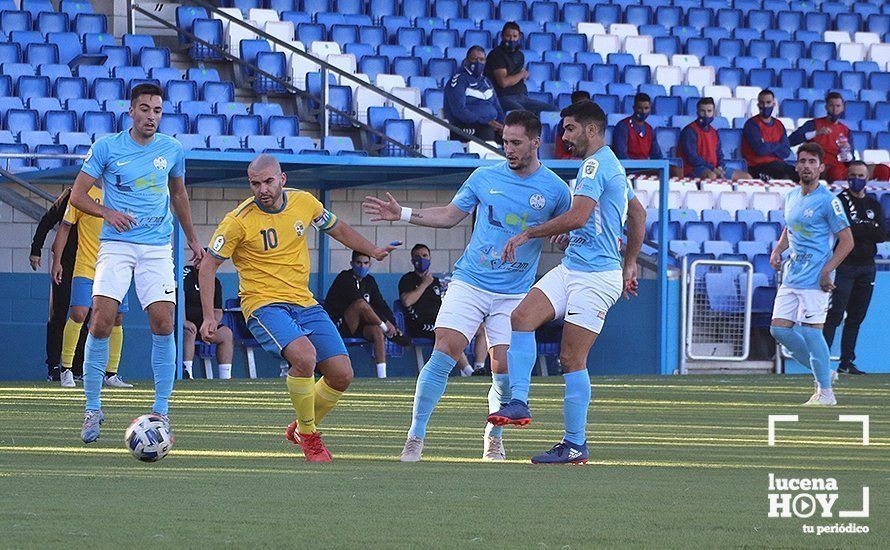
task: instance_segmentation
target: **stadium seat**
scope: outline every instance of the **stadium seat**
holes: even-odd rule
[[[91,111],[83,113],[80,123],[80,130],[85,133],[90,134],[100,133],[98,134],[112,133],[116,131],[116,120],[114,114],[106,111],[95,112]]]
[[[229,128],[229,133],[242,138],[251,135],[261,135],[263,132],[263,125],[261,117],[257,115],[251,115],[239,114],[231,117]]]
[[[51,134],[55,136],[62,132],[75,132],[77,129],[77,119],[75,111],[63,110],[52,110],[46,112],[43,118],[43,129]]]

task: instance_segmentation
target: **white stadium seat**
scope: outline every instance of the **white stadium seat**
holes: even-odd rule
[[[884,71],[890,63],[890,44],[884,43],[874,44],[869,47],[869,54],[868,56],[869,60],[876,62]]]
[[[380,107],[386,106],[386,102],[385,98],[376,92],[368,88],[360,87],[355,90],[354,95],[355,110],[359,121],[367,123],[367,112],[368,108],[373,106]]]
[[[778,120],[782,123],[785,128],[787,133],[793,132],[797,127],[796,121],[794,119],[790,118],[779,117]]]
[[[700,62],[697,56],[685,54],[674,54],[671,58],[671,66],[680,67],[685,77],[689,67],[700,67]]]
[[[748,205],[748,195],[743,192],[732,191],[721,193],[717,199],[717,208],[720,209],[729,211],[734,216],[736,211],[746,209]]]
[[[285,42],[290,42],[294,40],[294,26],[292,21],[270,21],[264,24],[263,30],[268,34]],[[279,48],[278,45],[272,42],[273,49]]]
[[[423,120],[418,123],[414,123],[417,130],[416,134],[418,138],[421,149],[421,153],[429,157],[433,157],[433,145],[435,141],[450,139],[450,131],[446,128],[434,122],[427,120]]]
[[[666,55],[658,53],[652,53],[648,54],[641,55],[639,64],[649,66],[653,73],[658,66],[668,66],[669,62]]]
[[[243,14],[239,8],[218,8],[220,12],[221,12],[239,20],[243,20]],[[215,13],[211,15],[213,19],[219,19],[223,26],[223,35],[228,37],[231,23],[229,19],[227,19],[219,14]],[[229,44],[228,39],[225,43]]]
[[[714,198],[711,191],[696,191],[687,191],[685,198],[685,208],[695,210],[700,216],[702,211],[702,210],[713,209]]]
[[[856,32],[854,35],[854,42],[865,45],[867,47],[873,44],[878,44],[882,42],[879,34],[872,32]]]
[[[331,54],[324,59],[330,64],[348,73],[355,73],[357,69],[357,63],[354,54]],[[349,85],[351,82],[346,79],[341,80],[338,76],[338,83],[345,85]]]
[[[890,151],[886,150],[880,150],[868,149],[863,151],[862,160],[867,163],[874,164],[890,163]]]
[[[605,61],[608,54],[613,53],[619,53],[621,50],[621,40],[619,36],[605,34],[607,35],[594,35],[592,41],[592,51],[600,54]]]
[[[659,66],[655,68],[655,79],[656,83],[661,85],[668,89],[672,86],[683,84],[683,71],[680,67],[668,66]]]
[[[625,38],[624,45],[624,51],[634,56],[634,59],[638,61],[642,55],[649,54],[653,51],[653,37],[646,35],[644,36],[629,36]]]
[[[255,21],[258,28],[263,28],[267,22],[275,22],[279,21],[279,16],[277,10],[267,9],[261,9],[253,8],[248,11],[248,19]]]
[[[695,66],[687,68],[686,79],[687,85],[695,86],[701,94],[705,88],[713,85],[715,80],[715,74],[714,67],[710,66],[699,67]]]
[[[421,106],[421,93],[419,88],[411,87],[393,87],[390,92],[393,95],[403,100],[412,105],[417,106]],[[393,102],[388,102],[391,106],[395,107],[401,116],[405,115],[408,111],[401,106]]]
[[[628,24],[615,23],[610,25],[608,34],[620,37],[622,44],[623,44],[626,38],[632,36],[638,36],[639,33],[636,25]]]
[[[375,83],[378,87],[388,92],[389,92],[396,87],[405,87],[406,85],[405,79],[400,75],[377,74]]]
[[[710,85],[704,87],[702,91],[703,97],[711,97],[717,102],[723,98],[733,98],[732,91],[728,86],[720,85]]]
[[[848,32],[844,31],[825,31],[822,39],[826,42],[831,42],[839,45],[844,43],[848,43],[852,42],[851,38]]]
[[[360,86],[360,84],[352,80],[345,78],[341,78],[341,84],[346,85],[352,88],[354,96],[358,88],[365,86]],[[370,83],[370,79],[368,75],[363,73],[354,73],[353,76],[357,78],[361,81],[366,83]]]
[[[475,153],[479,154],[480,158],[487,159],[504,159],[501,155],[493,152],[488,149],[483,147],[475,142],[471,141],[467,143],[467,153]],[[491,141],[493,142],[485,142],[496,148],[498,147],[498,143]]]
[[[748,110],[748,103],[746,100],[737,98],[723,98],[719,100],[718,111],[719,115],[727,119],[733,119],[739,117],[743,117],[747,116]]]
[[[739,86],[734,89],[734,96],[749,101],[752,99],[756,99],[761,90],[761,88],[750,86]]]
[[[867,51],[865,44],[857,43],[843,43],[838,46],[838,58],[841,60],[853,63],[865,60]]]
[[[775,192],[767,192],[755,192],[751,194],[750,203],[750,208],[763,212],[766,216],[770,210],[780,210],[784,208],[784,203],[783,196]]]
[[[260,38],[253,31],[235,24],[231,24],[229,27],[229,31],[227,38],[229,53],[235,57],[240,57],[240,42],[243,40],[250,40]],[[255,26],[254,21],[247,21],[248,24]],[[236,74],[240,72],[236,70]]]
[[[580,22],[577,26],[577,32],[586,36],[588,40],[588,47],[592,52],[592,40],[595,35],[606,35],[606,30],[602,24],[590,22]]]
[[[313,41],[309,47],[309,53],[321,59],[325,59],[328,55],[342,54],[341,49],[339,44],[335,42],[321,41]]]

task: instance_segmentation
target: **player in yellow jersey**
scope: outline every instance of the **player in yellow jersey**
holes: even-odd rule
[[[382,261],[395,246],[377,247],[327,209],[310,193],[293,189],[284,189],[286,177],[275,157],[263,154],[254,159],[248,167],[247,173],[253,198],[244,201],[224,218],[212,238],[199,270],[199,283],[204,319],[200,332],[205,341],[212,337],[217,327],[213,313],[214,275],[225,259],[232,259],[240,278],[241,309],[250,330],[266,351],[279,355],[289,362],[287,386],[297,419],[286,431],[287,438],[299,445],[309,462],[329,462],[332,458],[315,427],[335,405],[352,380],[353,372],[344,343],[328,314],[316,301],[309,289],[310,257],[307,243],[310,225],[326,233],[349,248]],[[316,370],[323,376],[317,382],[313,379]]]
[[[61,361],[62,368],[60,379],[62,387],[75,387],[74,377],[71,368],[83,324],[92,304],[92,292],[99,247],[99,240],[103,219],[85,213],[69,203],[62,222],[52,246],[53,264],[51,273],[54,281],[59,285],[62,277],[61,256],[73,225],[78,225],[78,241],[75,265],[73,274],[69,316],[64,328]],[[103,383],[106,386],[130,388],[134,386],[123,381],[117,373],[120,360],[123,340],[122,314],[128,312],[128,302],[125,295],[117,313],[109,344],[109,358]],[[103,204],[103,191],[94,185],[87,194],[97,203]]]

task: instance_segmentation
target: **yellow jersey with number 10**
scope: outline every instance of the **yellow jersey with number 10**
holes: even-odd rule
[[[238,272],[240,283],[239,294],[244,317],[248,318],[256,309],[272,303],[284,303],[306,307],[317,304],[308,286],[311,263],[307,242],[310,224],[321,230],[331,229],[336,223],[336,217],[326,211],[321,203],[309,193],[285,188],[283,205],[279,211],[268,211],[252,198],[244,201],[224,218],[210,241],[209,252],[221,260],[231,258]]]
[[[69,203],[62,221],[72,226],[77,224],[78,234],[78,245],[76,253],[76,258],[73,276],[94,279],[100,241],[100,235],[104,219],[87,214]],[[103,204],[103,190],[93,185],[88,192],[89,197],[99,204]]]

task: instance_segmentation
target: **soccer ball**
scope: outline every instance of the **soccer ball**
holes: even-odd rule
[[[154,462],[163,459],[169,452],[173,445],[173,434],[167,422],[157,415],[153,414],[148,414],[135,418],[125,433],[125,443],[127,448],[138,460],[146,462]]]

